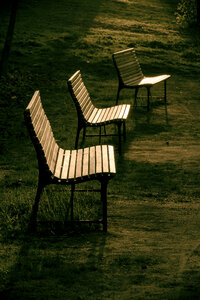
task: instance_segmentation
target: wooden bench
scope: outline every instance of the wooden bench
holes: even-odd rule
[[[135,89],[135,105],[137,102],[137,97],[139,88],[145,87],[147,90],[147,108],[149,111],[151,93],[150,92],[151,87],[160,82],[164,81],[164,99],[165,105],[167,101],[166,88],[166,81],[171,75],[162,75],[150,77],[145,77],[140,66],[133,48],[130,48],[125,50],[117,52],[112,55],[113,61],[117,71],[118,77],[118,89],[117,93],[116,104],[118,103],[120,92],[123,88]]]
[[[119,153],[121,153],[121,127],[123,123],[123,134],[124,140],[126,137],[126,129],[125,122],[128,116],[130,109],[130,104],[117,105],[105,108],[98,108],[94,106],[90,98],[89,94],[83,81],[81,74],[79,69],[76,73],[74,73],[68,81],[68,87],[71,95],[76,107],[78,119],[78,125],[76,138],[75,145],[76,150],[78,146],[79,135],[82,128],[83,130],[83,141],[86,136],[96,136],[94,135],[86,135],[86,127],[100,127],[99,134],[99,143],[101,140],[101,136],[108,136],[108,134],[101,134],[101,128],[103,125],[105,130],[105,125],[110,124],[116,124],[118,128],[118,138],[119,140],[118,145]],[[116,135],[114,134],[110,134],[111,136]]]
[[[75,189],[75,185],[84,182],[94,180],[98,180],[101,184],[100,190],[103,209],[103,219],[99,221],[103,223],[103,231],[107,231],[107,185],[109,180],[115,175],[116,171],[114,152],[113,146],[109,145],[100,145],[74,150],[65,150],[58,146],[54,137],[50,123],[46,115],[42,105],[39,91],[35,91],[33,96],[24,113],[26,125],[37,154],[39,171],[38,186],[30,220],[29,231],[33,231],[36,230],[36,220],[40,196],[45,186],[51,184],[56,184],[71,185],[71,221],[74,222],[73,211],[73,196]]]

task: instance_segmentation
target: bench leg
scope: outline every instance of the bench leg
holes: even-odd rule
[[[84,143],[86,134],[86,127],[83,128],[83,132],[82,145]]]
[[[134,107],[137,107],[137,97],[139,89],[140,88],[136,88],[135,91],[134,103]]]
[[[150,107],[150,87],[147,87],[147,111],[149,111]]]
[[[102,180],[101,183],[101,198],[103,209],[103,231],[106,232],[107,232],[107,187],[108,181],[106,180]]]
[[[104,124],[104,135],[106,135],[106,126]]]
[[[29,224],[28,228],[28,232],[34,232],[36,231],[37,221],[37,215],[39,203],[40,197],[42,193],[44,187],[39,181],[36,194],[35,199],[34,205],[33,206],[31,215]]]
[[[165,79],[164,84],[164,100],[166,106],[167,103],[167,84]]]
[[[75,145],[75,149],[79,148],[78,147],[78,144],[80,132],[81,130],[80,126],[78,126],[77,131]]]

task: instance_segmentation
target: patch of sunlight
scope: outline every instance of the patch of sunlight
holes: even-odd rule
[[[120,3],[131,4],[133,3],[129,0],[116,0],[116,2]]]
[[[132,31],[134,30],[141,31],[141,33],[143,33],[147,31],[163,33],[162,34],[176,33],[178,32],[173,29],[171,29],[164,24],[154,24],[142,21],[137,21],[133,19],[129,20],[124,18],[116,18],[101,16],[98,15],[95,19],[95,23],[99,26],[100,26],[104,28],[108,27],[122,29],[127,31],[128,30]]]
[[[156,143],[152,144],[152,142],[143,141],[137,142],[133,141],[129,147],[128,151],[124,155],[126,158],[140,162],[160,163],[164,163],[168,162],[175,163],[183,161],[185,163],[190,163],[195,162],[200,159],[200,145],[194,144],[178,144],[174,142],[170,144],[169,142],[163,143]]]

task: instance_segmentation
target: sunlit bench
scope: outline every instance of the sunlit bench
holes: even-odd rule
[[[119,96],[121,90],[125,88],[130,89],[135,89],[135,105],[137,102],[137,97],[139,88],[145,87],[147,90],[147,108],[149,111],[150,103],[150,90],[154,85],[164,81],[164,99],[165,105],[167,101],[166,88],[166,83],[168,78],[170,78],[170,75],[163,75],[148,77],[144,76],[141,68],[136,56],[135,52],[133,48],[128,49],[116,52],[112,55],[114,64],[116,68],[118,76],[118,89],[117,93],[116,104],[118,104]]]

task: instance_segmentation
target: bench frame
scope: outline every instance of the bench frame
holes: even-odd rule
[[[170,78],[170,75],[165,75],[150,77],[146,77],[144,76],[139,63],[136,56],[135,52],[133,48],[128,49],[113,53],[112,57],[114,65],[117,71],[118,79],[118,87],[116,100],[116,104],[118,104],[120,93],[121,90],[125,88],[129,89],[133,89],[135,90],[134,101],[134,106],[137,106],[137,98],[139,89],[143,87],[146,88],[147,92],[147,109],[149,112],[150,106],[150,98],[152,98],[151,91],[151,87],[152,87],[156,84],[161,82],[162,80],[164,83],[164,100],[165,106],[167,103],[167,79]],[[121,56],[122,58],[119,58],[123,60],[123,55],[125,57],[131,54],[132,56],[133,61],[132,62],[133,66],[136,70],[135,79],[134,78],[135,83],[133,84],[128,84],[124,82],[124,80],[123,75],[117,62],[117,56]],[[128,68],[129,67],[130,69],[130,65],[126,67]],[[123,72],[127,72],[126,70]],[[127,74],[124,76],[128,76]]]
[[[101,136],[118,136],[118,150],[121,155],[121,136],[122,134],[125,141],[126,139],[126,120],[128,116],[130,108],[130,105],[128,104],[121,105],[125,111],[124,115],[120,118],[111,118],[103,121],[97,122],[91,122],[89,117],[86,117],[87,113],[88,113],[87,109],[81,107],[80,100],[76,94],[77,89],[79,93],[85,93],[86,100],[83,100],[86,102],[86,106],[90,107],[91,110],[90,115],[91,116],[94,110],[98,110],[92,103],[88,92],[82,80],[81,74],[79,70],[73,74],[68,81],[68,88],[76,107],[78,120],[77,131],[75,143],[76,150],[78,146],[79,136],[81,131],[83,128],[83,143],[86,136],[87,137],[92,137],[99,136],[99,143],[101,143]],[[109,124],[117,124],[118,134],[107,134],[105,126]],[[86,134],[86,127],[99,127],[99,134]],[[123,125],[123,133],[121,134],[121,128]],[[104,129],[104,134],[102,134],[102,126]],[[76,80],[78,83],[75,84]],[[109,109],[114,107],[110,107]]]
[[[70,203],[71,209],[71,223],[78,222],[74,220],[73,203],[75,188],[76,184],[82,183],[88,181],[95,180],[99,181],[101,186],[99,190],[91,190],[95,192],[97,191],[101,193],[102,211],[103,216],[102,220],[86,221],[83,222],[102,223],[104,232],[107,232],[107,186],[110,179],[115,175],[116,171],[113,146],[106,145],[96,146],[85,148],[88,152],[88,174],[86,175],[81,172],[81,176],[76,176],[76,169],[78,165],[78,160],[77,156],[78,150],[64,150],[58,147],[53,135],[49,121],[47,118],[42,105],[39,91],[36,90],[31,100],[24,113],[25,122],[31,139],[37,154],[38,166],[39,173],[37,190],[34,203],[32,209],[28,231],[32,232],[36,231],[37,223],[37,216],[41,194],[46,186],[50,184],[71,185],[71,191]],[[71,161],[74,166],[74,178],[62,178],[55,175],[55,172],[52,172],[51,163],[47,157],[53,144],[57,150],[56,159],[53,167],[55,170],[59,159],[59,150],[70,152],[70,166],[67,174],[69,174],[71,166]],[[94,173],[90,173],[90,164],[94,163],[95,165],[94,159],[90,158],[91,153],[90,152],[92,148],[96,152],[98,146],[102,160],[102,171]],[[72,162],[72,151],[76,152],[75,160]],[[106,171],[104,171],[104,160],[108,165]],[[81,157],[81,171],[83,168],[83,156]],[[59,171],[60,175],[62,172],[63,164]],[[102,153],[103,151],[107,154],[104,157]],[[89,190],[78,190],[85,192]],[[64,155],[62,159],[64,165],[64,157]],[[84,155],[84,149],[81,149]],[[34,110],[38,112],[33,113]],[[107,156],[107,160],[104,158]],[[45,124],[43,129],[44,122]]]

